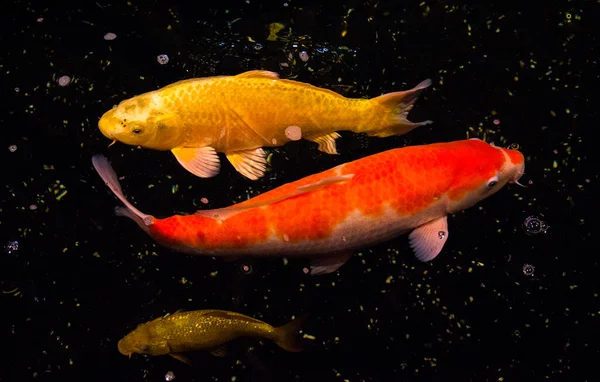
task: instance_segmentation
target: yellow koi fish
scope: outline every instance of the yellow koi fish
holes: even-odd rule
[[[286,351],[297,352],[302,350],[299,340],[298,333],[307,315],[300,316],[285,325],[278,327],[274,327],[262,321],[231,311],[214,310],[180,311],[176,313],[141,324],[118,342],[118,349],[121,354],[131,357],[134,353],[153,356],[168,355],[190,365],[189,359],[180,353],[192,351],[205,350],[216,356],[224,356],[226,352],[226,344],[239,337],[265,338],[273,341]]]
[[[341,136],[336,131],[346,130],[381,137],[404,134],[417,127],[431,123],[431,121],[409,122],[407,116],[421,92],[432,84],[429,78],[410,90],[390,93],[370,99],[347,98],[333,91],[296,81],[282,79],[274,72],[254,70],[233,76],[220,76],[182,80],[157,90],[145,93],[123,101],[103,115],[98,124],[100,130],[107,138],[127,144],[157,150],[170,150],[185,169],[199,177],[207,178],[217,175],[220,170],[220,160],[217,153],[222,151],[236,170],[249,179],[256,180],[264,175],[267,165],[265,147],[281,146],[290,141],[304,139],[317,143],[319,151],[337,155],[335,140]]]

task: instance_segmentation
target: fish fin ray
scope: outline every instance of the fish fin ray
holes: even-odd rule
[[[218,347],[211,350],[208,352],[214,356],[219,357],[225,357],[227,354],[227,346],[228,345],[224,344]]]
[[[305,314],[298,316],[288,323],[282,326],[274,328],[277,334],[275,341],[278,346],[287,351],[294,352],[299,352],[303,350],[299,333],[304,323],[308,316],[308,314]]]
[[[342,183],[351,180],[354,176],[354,174],[347,174],[343,175],[325,178],[319,181],[296,188],[294,191],[279,197],[252,203],[245,203],[239,206],[235,205],[229,207],[209,210],[198,210],[193,214],[200,216],[210,218],[217,220],[225,220],[239,213],[255,208],[261,207],[287,199],[306,193],[311,192],[330,185]]]
[[[417,127],[434,123],[430,120],[419,122],[412,122],[408,120],[408,115],[414,106],[422,91],[431,86],[432,82],[430,79],[426,79],[410,90],[388,93],[371,99],[371,101],[380,105],[389,110],[391,118],[391,125],[379,130],[366,132],[369,136],[386,137],[405,134]]]
[[[333,132],[333,133],[317,136],[306,137],[307,140],[314,142],[318,144],[318,150],[324,152],[328,154],[334,155],[339,154],[337,151],[335,140],[341,137],[337,132]]]
[[[234,77],[243,78],[265,78],[278,79],[280,78],[278,73],[270,71],[262,70],[252,70],[250,71],[244,72],[237,75]]]
[[[267,168],[266,153],[262,148],[256,148],[256,149],[234,152],[226,154],[227,158],[236,170],[244,176],[251,180],[256,180],[264,176]]]
[[[350,259],[352,255],[352,252],[346,252],[333,256],[314,259],[311,261],[310,270],[310,275],[319,275],[332,273],[336,271]]]
[[[199,148],[175,148],[171,150],[174,155],[181,166],[191,173],[202,178],[208,178],[216,176],[220,170],[220,160],[216,151],[213,147],[206,146]]]
[[[192,364],[189,358],[186,356],[179,353],[171,353],[173,352],[167,354],[171,355],[170,356],[188,365],[188,366],[192,366]]]
[[[422,225],[413,230],[409,236],[409,244],[418,260],[425,262],[430,261],[437,257],[443,248],[449,236],[447,220],[447,216],[442,217]]]

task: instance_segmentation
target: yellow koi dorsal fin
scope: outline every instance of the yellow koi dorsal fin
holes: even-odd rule
[[[347,175],[334,176],[323,179],[317,182],[311,183],[297,188],[288,194],[263,201],[254,203],[246,203],[240,206],[233,205],[229,207],[209,210],[199,210],[195,212],[195,215],[212,218],[216,220],[225,220],[237,214],[254,208],[258,208],[306,193],[314,191],[333,184],[342,183],[351,180],[354,176],[354,174],[345,174]]]
[[[237,75],[234,77],[243,78],[263,78],[278,79],[280,78],[278,73],[273,72],[264,70],[251,70],[253,71],[248,71]]]

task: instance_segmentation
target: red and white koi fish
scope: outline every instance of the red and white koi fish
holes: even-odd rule
[[[311,274],[322,274],[334,272],[350,258],[354,250],[374,245],[409,232],[410,245],[419,261],[430,261],[440,253],[449,236],[447,220],[448,215],[468,208],[498,191],[507,183],[517,183],[524,172],[524,156],[517,150],[496,147],[478,139],[406,147],[390,150],[347,163],[284,185],[243,202],[224,208],[198,211],[190,215],[176,215],[161,219],[140,212],[125,197],[115,173],[105,157],[97,155],[92,158],[93,165],[105,182],[126,207],[117,209],[117,214],[131,218],[156,241],[176,251],[191,254],[236,258],[242,256],[278,256],[311,258]]]

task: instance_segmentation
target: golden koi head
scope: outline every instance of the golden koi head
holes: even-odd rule
[[[155,356],[168,354],[170,349],[166,340],[157,336],[149,325],[152,323],[141,324],[134,330],[128,334],[118,342],[118,351],[122,354],[131,357],[133,353]]]
[[[125,144],[158,150],[169,150],[182,145],[186,133],[184,125],[177,114],[162,109],[160,98],[152,93],[147,93],[125,100],[105,113],[98,122],[98,126],[103,135],[114,141],[118,141]]]
[[[451,189],[448,193],[450,200],[450,212],[463,210],[492,195],[509,183],[521,185],[518,181],[524,173],[525,167],[525,160],[523,154],[515,149],[498,147],[475,138],[465,142],[464,152],[460,153],[461,163],[457,163],[457,172]]]

